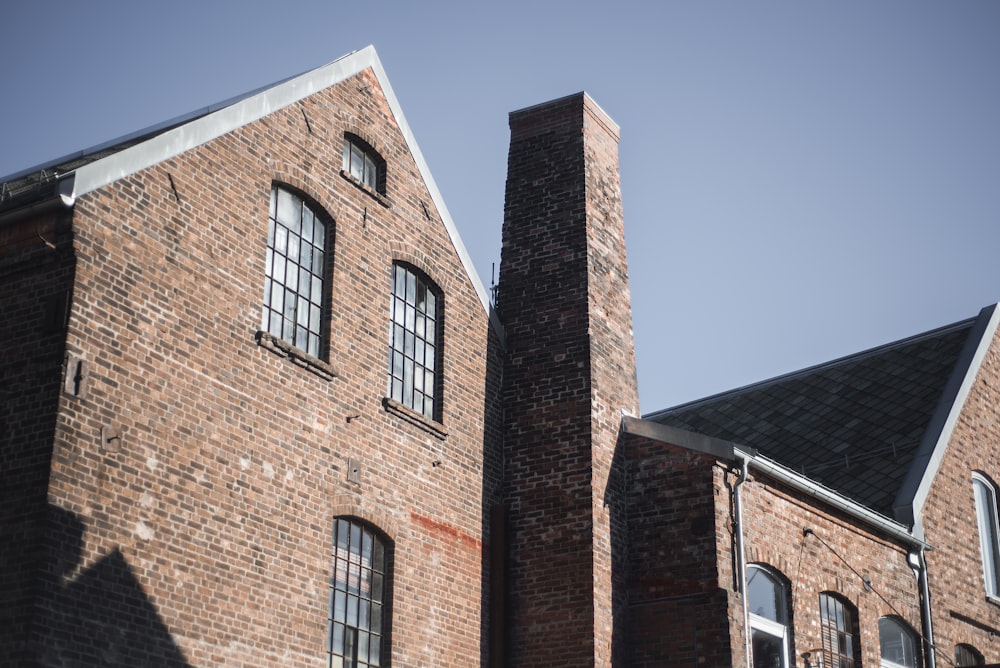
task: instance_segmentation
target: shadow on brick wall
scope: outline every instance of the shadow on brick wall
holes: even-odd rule
[[[132,667],[142,666],[176,668],[190,666],[152,603],[143,590],[124,554],[116,548],[82,571],[77,572],[82,546],[84,525],[72,512],[50,505],[47,537],[48,557],[42,578],[31,642],[33,665]]]

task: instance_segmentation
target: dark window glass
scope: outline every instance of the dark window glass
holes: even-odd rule
[[[960,644],[955,647],[955,663],[958,668],[966,668],[970,667],[981,666],[986,663],[982,654],[972,646],[965,644]]]
[[[333,529],[332,570],[329,600],[328,668],[364,668],[385,665],[387,616],[386,609],[387,550],[383,539],[368,526],[348,518],[336,518]]]

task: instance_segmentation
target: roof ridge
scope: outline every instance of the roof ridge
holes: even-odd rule
[[[644,415],[644,419],[654,420],[677,412],[713,402],[726,397],[731,397],[810,375],[822,370],[833,368],[872,357],[924,340],[950,333],[966,327],[970,327],[978,320],[976,316],[942,326],[914,335],[880,345],[854,353],[766,379],[666,408]]]

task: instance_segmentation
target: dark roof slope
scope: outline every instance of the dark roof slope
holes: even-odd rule
[[[893,503],[954,372],[964,373],[962,352],[977,319],[971,319],[864,352],[773,379],[647,415],[646,419],[756,448],[763,455],[886,516],[893,517]]]

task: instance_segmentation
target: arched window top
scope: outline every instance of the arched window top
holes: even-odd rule
[[[370,144],[360,137],[352,133],[345,133],[343,153],[343,171],[354,179],[378,194],[385,195],[386,189],[386,162]]]
[[[752,662],[753,668],[785,668],[789,665],[791,637],[789,621],[788,590],[784,579],[775,571],[759,564],[750,564],[746,570],[746,593],[749,612]]]
[[[763,566],[751,563],[747,568],[747,593],[750,612],[760,617],[782,624],[788,624],[788,606],[785,583],[775,573]]]
[[[1000,597],[1000,524],[998,524],[997,489],[991,479],[981,472],[973,472],[972,476],[978,533],[979,534],[985,589],[987,595],[994,598]]]
[[[955,663],[958,668],[966,668],[985,665],[985,657],[974,647],[967,644],[958,644],[955,648]]]
[[[887,616],[879,619],[878,625],[880,642],[881,668],[918,668],[920,664],[920,658],[919,645],[916,634],[911,627],[898,617]]]

